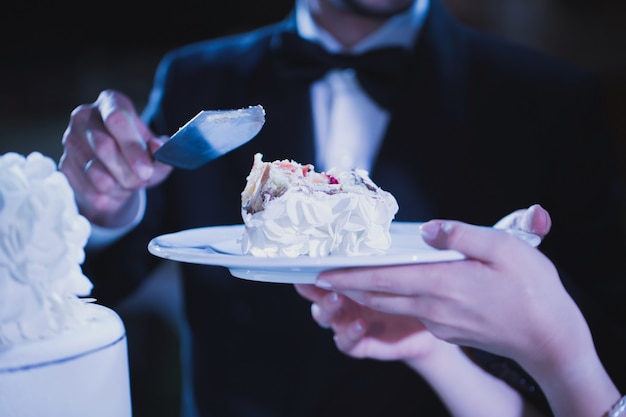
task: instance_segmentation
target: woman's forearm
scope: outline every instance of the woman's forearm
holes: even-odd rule
[[[423,376],[437,394],[446,405],[451,414],[455,417],[501,417],[505,416],[516,417],[535,417],[544,415],[526,403],[518,392],[501,380],[489,374],[469,359],[458,346],[441,341],[444,345],[426,359],[422,360],[406,360],[407,365]]]
[[[537,380],[546,396],[556,417],[603,417],[620,398],[620,394],[604,368],[598,356],[594,354],[571,363],[561,369],[550,369],[545,367],[536,371],[531,371],[531,375]]]

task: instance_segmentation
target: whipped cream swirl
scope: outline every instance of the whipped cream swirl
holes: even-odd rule
[[[65,176],[58,170],[54,161],[38,152],[34,152],[26,156],[11,152],[0,156],[0,346],[15,344],[23,341],[46,338],[72,328],[85,321],[85,300],[78,297],[89,295],[92,289],[92,282],[82,274],[81,266],[85,258],[84,247],[90,233],[90,223],[78,213],[73,192]]]
[[[242,216],[246,230],[241,239],[242,253],[260,257],[294,257],[305,255],[313,257],[334,256],[359,256],[384,253],[391,246],[390,225],[398,210],[398,204],[393,196],[376,185],[364,170],[339,171],[332,169],[324,173],[315,173],[311,165],[302,166],[291,161],[295,168],[283,169],[290,164],[280,160],[274,163],[262,163],[258,156],[243,194]],[[321,183],[319,175],[328,177],[329,181]],[[254,204],[252,211],[247,203]]]

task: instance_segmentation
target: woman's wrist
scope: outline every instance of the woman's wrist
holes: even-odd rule
[[[605,414],[601,417],[622,417],[626,416],[626,395],[619,399],[618,402],[614,404],[612,408]]]
[[[543,372],[531,373],[541,387],[549,402],[555,416],[581,417],[592,416],[606,416],[607,410],[612,404],[617,404],[620,394],[594,350],[593,354],[567,364],[563,364],[558,368],[552,368]]]
[[[520,394],[503,381],[486,372],[470,359],[459,346],[442,341],[427,357],[404,360],[409,367],[420,373],[446,405],[452,416],[459,417],[487,417],[509,415],[522,415],[522,410],[526,406]]]

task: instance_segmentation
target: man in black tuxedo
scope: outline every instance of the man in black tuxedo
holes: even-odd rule
[[[112,304],[133,290],[160,260],[146,252],[147,242],[157,235],[196,227],[240,223],[240,196],[255,153],[262,152],[265,160],[290,159],[323,167],[344,163],[368,169],[376,183],[396,196],[400,207],[396,220],[421,221],[436,217],[489,225],[512,210],[538,203],[550,210],[555,226],[541,248],[559,267],[568,287],[586,315],[603,361],[618,385],[624,390],[624,289],[617,272],[623,252],[621,185],[616,172],[611,136],[595,78],[554,60],[458,24],[438,0],[361,1],[297,0],[294,12],[281,22],[249,33],[196,43],[170,52],[161,62],[143,119],[138,118],[130,101],[120,92],[104,91],[94,103],[76,108],[66,131],[60,167],[72,184],[80,211],[92,221],[94,232],[84,269],[95,285],[94,295],[103,303]],[[189,342],[195,400],[202,416],[313,416],[448,415],[426,383],[399,364],[352,360],[338,353],[329,334],[311,320],[308,302],[297,295],[291,285],[250,282],[232,278],[225,268],[182,264],[186,316],[192,333]],[[169,136],[200,110],[237,108],[262,104],[268,113],[265,126],[256,138],[229,154],[195,171],[176,170],[152,160],[151,154],[162,142],[155,134]],[[512,362],[476,351],[471,355],[489,371],[506,380],[537,406],[544,406],[540,392]],[[336,134],[333,114],[327,111],[338,78],[339,89],[355,100],[345,107],[366,114],[365,121],[348,122],[353,127]],[[364,55],[377,46],[393,47],[368,62],[369,72],[342,56],[324,57],[318,46],[302,43],[303,37],[331,52]],[[360,143],[351,148],[344,138],[359,127]],[[349,110],[338,119],[347,121]],[[334,70],[323,66],[334,61]]]

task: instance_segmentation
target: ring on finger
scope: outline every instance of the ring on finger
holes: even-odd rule
[[[93,158],[90,158],[85,164],[83,168],[83,173],[86,174],[87,172],[91,167],[95,161],[97,159]]]

